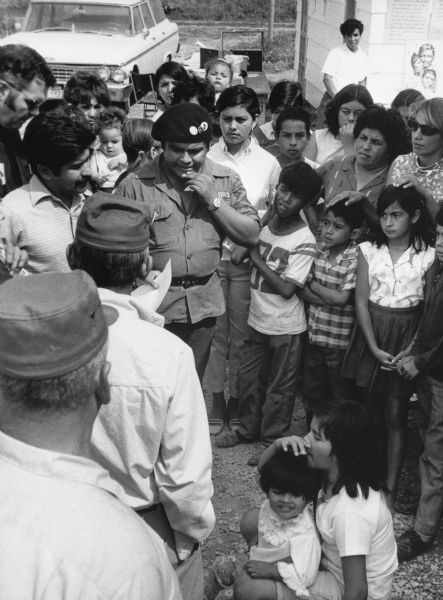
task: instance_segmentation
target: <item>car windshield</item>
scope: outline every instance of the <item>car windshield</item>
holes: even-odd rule
[[[72,3],[32,3],[24,27],[24,31],[71,31],[75,33],[97,33],[109,35],[133,35],[130,8],[126,7],[109,5]]]

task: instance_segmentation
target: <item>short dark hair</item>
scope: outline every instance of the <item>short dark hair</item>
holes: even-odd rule
[[[104,81],[95,74],[88,71],[79,70],[75,72],[67,82],[64,89],[64,100],[75,106],[88,103],[93,98],[100,104],[105,107],[110,106],[111,102],[109,91]]]
[[[325,207],[324,214],[331,211],[335,217],[340,218],[353,230],[361,227],[365,219],[365,215],[360,203],[355,203],[348,205],[346,203],[348,199],[344,199],[330,206]]]
[[[309,113],[304,109],[300,107],[291,107],[283,110],[279,115],[276,122],[275,129],[275,134],[278,136],[281,130],[283,122],[289,120],[295,120],[302,121],[305,126],[307,136],[310,137],[311,117]]]
[[[0,76],[18,90],[22,90],[36,77],[44,81],[47,87],[55,86],[56,80],[51,70],[42,56],[32,48],[22,45],[9,44],[0,47]]]
[[[391,162],[399,155],[403,153],[408,143],[408,134],[405,123],[399,114],[394,109],[387,109],[380,105],[374,104],[363,111],[357,119],[354,129],[354,138],[357,139],[363,129],[367,128],[380,131],[387,145],[389,158]]]
[[[331,442],[332,452],[338,460],[339,474],[333,488],[333,494],[337,494],[344,486],[348,495],[353,498],[358,497],[358,486],[360,486],[364,499],[369,496],[369,488],[386,491],[385,476],[385,470],[381,456],[374,443],[377,438],[375,427],[372,419],[364,406],[356,402],[345,402],[339,405],[324,402],[312,405],[313,414],[317,419],[326,439]]]
[[[333,99],[326,104],[325,115],[325,120],[328,128],[335,137],[339,131],[339,112],[342,105],[354,101],[358,101],[366,108],[373,104],[373,98],[365,86],[356,84],[349,84],[337,92]]]
[[[354,18],[350,18],[340,25],[340,32],[342,36],[351,35],[357,28],[361,36],[364,30],[364,26],[362,22]]]
[[[296,456],[291,452],[286,452],[279,449],[262,467],[260,471],[260,487],[267,495],[272,487],[284,493],[290,493],[296,496],[302,496],[306,501],[311,502],[317,496],[321,483],[321,474],[308,467],[306,456]]]
[[[443,227],[443,207],[441,207],[438,211],[435,217],[436,226],[437,225]]]
[[[182,102],[187,102],[192,101],[193,98],[197,99],[198,103],[210,113],[215,112],[215,90],[212,84],[206,80],[195,75],[190,75],[189,80],[178,82],[174,89],[174,92],[172,104],[178,104]]]
[[[303,91],[300,83],[287,80],[282,80],[277,82],[276,82],[270,93],[268,100],[268,106],[271,112],[274,112],[282,107],[286,108],[298,106],[303,108],[304,102]]]
[[[160,80],[163,74],[172,78],[177,82],[185,81],[190,77],[186,69],[180,63],[173,61],[167,61],[161,65],[156,71],[154,77],[154,85],[157,92]]]
[[[127,156],[129,162],[136,160],[140,151],[147,152],[151,149],[154,144],[154,141],[151,134],[153,123],[150,119],[128,119],[124,124],[122,140],[123,149]]]
[[[244,106],[253,119],[260,114],[260,104],[257,95],[254,90],[243,85],[234,85],[236,86],[229,87],[222,91],[217,101],[216,106],[217,112],[220,114],[224,109],[241,105]]]
[[[93,144],[96,136],[91,126],[81,110],[66,104],[59,107],[50,112],[37,115],[31,120],[26,129],[23,141],[24,152],[30,164],[32,171],[36,174],[38,165],[46,166],[55,174],[59,174],[62,167],[73,161],[83,152]]]
[[[142,264],[147,260],[147,249],[140,252],[134,252],[116,253],[90,247],[78,240],[76,238],[69,249],[69,254],[68,258],[71,269],[81,269],[87,272],[94,281],[97,287],[108,288],[114,287],[121,288],[132,284],[141,274]]]
[[[303,161],[299,161],[283,168],[279,177],[279,184],[282,183],[296,196],[302,198],[307,203],[315,199],[318,195],[322,187],[322,180],[319,174],[311,168],[308,164]]]

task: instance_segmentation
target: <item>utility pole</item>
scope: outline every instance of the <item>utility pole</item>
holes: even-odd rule
[[[268,36],[269,42],[273,42],[274,32],[275,11],[275,0],[270,0],[270,15],[269,19]]]

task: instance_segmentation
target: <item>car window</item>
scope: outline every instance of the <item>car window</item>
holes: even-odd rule
[[[154,24],[151,13],[146,2],[143,2],[140,6],[141,11],[144,21],[145,27],[149,29],[149,28],[153,27]]]
[[[162,0],[149,0],[150,2],[151,9],[154,17],[155,22],[158,23],[165,19],[165,15],[161,1]]]
[[[132,30],[129,7],[96,4],[83,4],[75,2],[55,3],[32,3],[28,17],[24,27],[24,31],[43,30],[68,30],[75,33],[88,32],[124,35],[132,35]]]
[[[139,7],[138,6],[133,9],[133,14],[134,30],[135,34],[139,34],[142,33],[144,26],[141,14],[140,13]]]

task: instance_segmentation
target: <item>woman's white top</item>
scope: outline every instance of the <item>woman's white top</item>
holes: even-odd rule
[[[424,280],[425,274],[434,261],[435,257],[435,249],[430,247],[417,253],[411,246],[401,255],[394,265],[388,247],[384,244],[379,248],[371,242],[362,242],[359,247],[368,264],[369,292],[369,300],[381,306],[393,308],[404,308],[416,306],[424,299]]]
[[[317,153],[314,160],[321,165],[327,161],[333,158],[339,157],[344,155],[343,144],[341,141],[335,138],[328,128],[326,128],[317,130],[314,132],[317,149]]]

